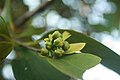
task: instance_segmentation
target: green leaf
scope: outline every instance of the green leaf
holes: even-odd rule
[[[101,59],[98,57],[90,54],[86,54],[82,53],[80,54],[75,54],[63,57],[64,58],[56,59],[48,59],[48,60],[55,68],[59,70],[65,74],[67,74],[69,76],[76,78],[82,78],[83,72],[88,69],[95,66],[96,65],[100,63]]]
[[[0,42],[0,64],[2,62],[11,51],[13,47],[13,44],[9,42]]]
[[[10,40],[10,36],[8,30],[8,29],[5,22],[1,16],[0,17],[0,63],[3,61],[10,52],[12,50],[13,46],[12,42]]]
[[[65,31],[64,31],[62,35],[63,39],[64,40],[68,39],[71,35],[69,32]]]
[[[0,34],[3,34],[9,37],[10,36],[8,30],[7,26],[5,22],[1,16],[0,17]]]
[[[17,59],[13,60],[12,62],[12,66],[13,70],[16,80],[69,80],[69,77],[60,72],[48,63],[48,61],[43,57],[41,57],[37,54],[22,48],[18,48],[16,49],[17,53]]]
[[[7,36],[3,34],[0,34],[0,41],[5,41],[3,42],[7,41],[10,41],[10,38]]]
[[[1,13],[1,15],[7,23],[8,21],[9,23],[10,15],[10,11],[11,13],[10,8],[10,1],[9,0],[5,0],[4,8],[3,9]]]
[[[1,15],[4,19],[7,24],[8,24],[10,31],[11,29],[11,34],[14,30],[14,25],[11,14],[11,1],[9,0],[5,0],[4,8],[3,9]],[[15,14],[16,14],[16,13],[15,12]]]
[[[85,53],[89,53],[99,56],[101,58],[102,58],[101,64],[102,64],[107,67],[113,70],[119,74],[120,74],[120,64],[119,66],[120,62],[120,56],[116,53],[107,47],[95,40],[79,32],[78,32],[71,30],[56,30],[61,32],[68,31],[71,35],[71,36],[68,40],[69,43],[76,43],[83,42],[87,44],[85,46],[81,51]],[[43,40],[48,34],[55,32],[53,31],[50,32],[43,36]]]
[[[85,43],[72,43],[74,44],[70,44],[70,47],[66,54],[70,54],[75,52],[78,51],[82,50],[85,46]]]

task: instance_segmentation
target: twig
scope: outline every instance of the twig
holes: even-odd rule
[[[39,49],[32,47],[24,45],[20,45],[26,48],[35,52],[41,53],[39,52],[41,52],[40,49]]]
[[[29,11],[25,13],[21,16],[15,21],[15,26],[19,27],[20,26],[22,25],[33,16],[37,13],[40,12],[44,11],[47,7],[48,8],[49,5],[53,3],[53,1],[56,1],[54,0],[48,0],[47,2],[42,5],[38,6],[37,8],[32,11]]]
[[[15,42],[21,46],[25,48],[33,51],[36,52],[40,53],[41,51],[42,50],[32,47],[31,47],[17,40],[14,40],[14,42]]]

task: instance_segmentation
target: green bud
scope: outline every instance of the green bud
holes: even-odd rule
[[[52,34],[49,34],[49,38],[51,42],[52,40]]]
[[[46,43],[46,47],[47,45],[52,46],[52,43],[51,42],[46,42],[45,45]]]
[[[46,48],[49,49],[53,48],[52,47],[52,43],[50,42],[48,42],[44,43],[46,44]]]
[[[53,52],[55,52],[55,56],[57,57],[61,57],[63,55],[64,51],[65,50],[59,49],[57,49]]]
[[[43,56],[47,56],[49,52],[46,48],[42,48],[41,51],[41,55]]]
[[[45,38],[44,40],[45,42],[49,42],[51,40],[49,38]]]
[[[51,46],[46,46],[47,49],[51,49],[53,47]]]
[[[47,49],[51,49],[52,47],[52,43],[50,42],[46,42],[46,47]]]
[[[63,46],[63,39],[62,38],[59,38],[55,39],[53,44],[56,46],[61,47]]]
[[[65,40],[62,48],[62,49],[66,51],[70,48],[70,44],[66,41]]]
[[[55,31],[52,35],[53,39],[59,38],[61,35],[62,34],[58,31]]]

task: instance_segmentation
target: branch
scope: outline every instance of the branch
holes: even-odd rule
[[[47,8],[49,7],[47,6],[49,6],[56,0],[48,0],[47,2],[42,5],[38,6],[37,8],[32,11],[29,11],[25,13],[21,16],[15,21],[15,26],[19,27],[20,26],[22,25],[33,16],[37,13],[42,12]]]
[[[14,40],[14,42],[22,47],[26,48],[27,49],[32,50],[32,51],[40,53],[41,51],[42,50],[32,47],[31,47],[17,40]]]

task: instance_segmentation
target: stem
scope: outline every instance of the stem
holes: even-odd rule
[[[40,53],[41,51],[42,50],[32,47],[31,47],[17,40],[14,40],[15,43],[23,47],[33,51],[36,52]]]
[[[30,42],[26,42],[25,44],[29,46],[33,46],[38,44],[40,41],[33,41],[35,42],[32,41]]]

